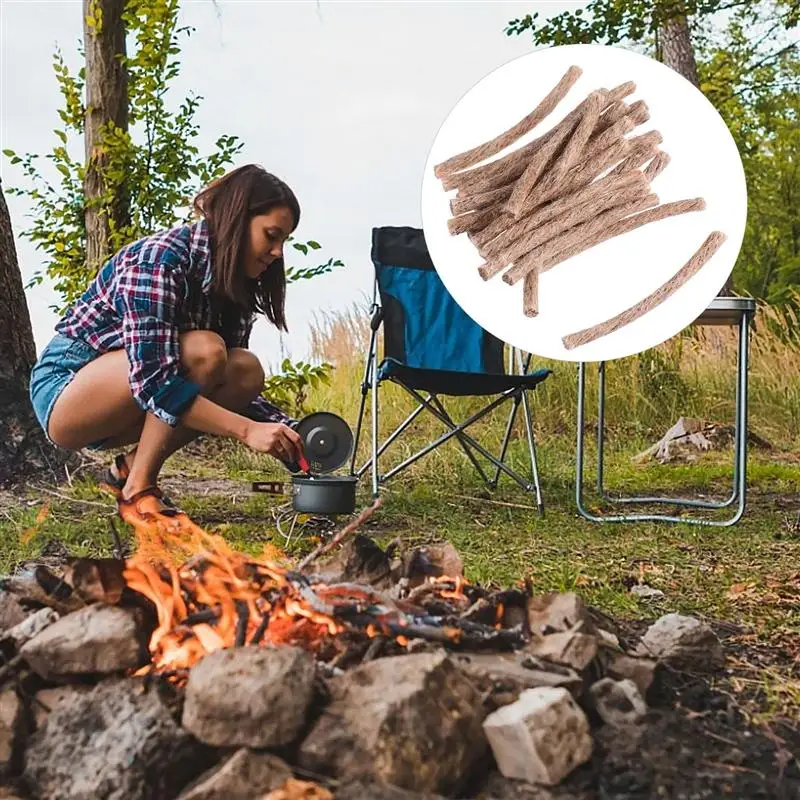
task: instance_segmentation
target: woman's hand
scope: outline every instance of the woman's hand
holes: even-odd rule
[[[249,447],[257,451],[268,453],[282,461],[299,463],[304,457],[301,437],[290,427],[281,423],[268,423],[252,422],[248,427],[243,441]]]

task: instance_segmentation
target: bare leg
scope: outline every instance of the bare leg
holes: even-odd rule
[[[156,485],[161,468],[168,457],[197,437],[199,432],[180,424],[174,429],[149,413],[144,421],[137,447],[126,456],[130,471],[122,495],[127,498],[149,486]],[[222,381],[206,395],[216,403],[233,411],[243,411],[263,388],[264,374],[258,359],[248,351],[240,349],[228,350]]]
[[[143,413],[133,399],[128,383],[129,362],[124,351],[115,351],[99,357],[82,368],[56,402],[50,419],[49,434],[61,446],[71,449],[79,449],[94,441],[106,439],[108,448],[139,442],[139,448],[128,456],[128,465],[133,468],[133,481],[126,489],[126,496],[154,482],[165,459],[172,453],[197,436],[197,432],[180,425],[173,429],[150,414]],[[227,352],[221,338],[212,332],[192,331],[181,336],[181,357],[189,378],[202,387],[204,395],[233,410],[244,409],[263,387],[263,370],[257,358],[246,350],[233,349]],[[139,459],[140,449],[145,458]]]

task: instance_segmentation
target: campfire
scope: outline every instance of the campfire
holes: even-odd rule
[[[67,559],[59,565],[29,564],[1,583],[0,599],[19,616],[4,632],[0,613],[0,771],[15,780],[21,796],[36,798],[270,798],[388,798],[478,795],[490,775],[549,785],[558,783],[593,755],[593,727],[635,723],[643,718],[658,659],[672,663],[701,654],[710,669],[720,664],[719,641],[698,621],[671,614],[652,627],[635,653],[625,653],[608,620],[572,594],[536,594],[529,581],[510,588],[480,586],[465,579],[459,554],[449,545],[404,550],[397,540],[384,549],[359,531],[374,506],[295,566],[273,548],[257,558],[232,550],[222,538],[183,519],[136,528],[137,552],[129,559]]]

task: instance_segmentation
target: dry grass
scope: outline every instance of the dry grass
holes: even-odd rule
[[[681,415],[725,423],[733,422],[737,331],[726,327],[692,328],[656,348],[608,365],[606,416],[611,435],[608,446],[618,449],[640,448],[660,437]],[[760,308],[751,334],[749,396],[751,429],[771,442],[779,452],[790,453],[800,449],[800,346],[786,341],[778,334],[793,322],[768,308]],[[369,342],[369,323],[366,311],[355,306],[344,313],[324,316],[312,329],[313,356],[337,366],[330,384],[319,389],[312,398],[314,406],[336,412],[352,423],[357,419],[366,350]],[[550,367],[554,374],[535,391],[533,414],[539,439],[574,435],[577,392],[575,364],[534,359],[534,367]],[[381,386],[381,431],[389,432],[414,408],[414,401],[399,387],[389,384]],[[427,413],[417,420],[406,444],[398,443],[397,457],[413,450],[416,442],[441,434],[443,427]],[[491,444],[500,442],[505,415],[497,412],[478,428]],[[454,418],[462,418],[482,405],[481,399],[448,398],[446,404]],[[593,409],[596,389],[596,370],[590,368],[587,380],[588,401]],[[447,469],[447,458],[430,457],[432,469]],[[523,433],[520,424],[514,438]]]

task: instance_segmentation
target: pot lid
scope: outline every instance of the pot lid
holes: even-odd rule
[[[318,412],[302,418],[293,428],[299,434],[303,443],[304,451],[312,473],[321,474],[334,471],[344,465],[351,456],[353,448],[353,434],[344,419],[330,412]]]

